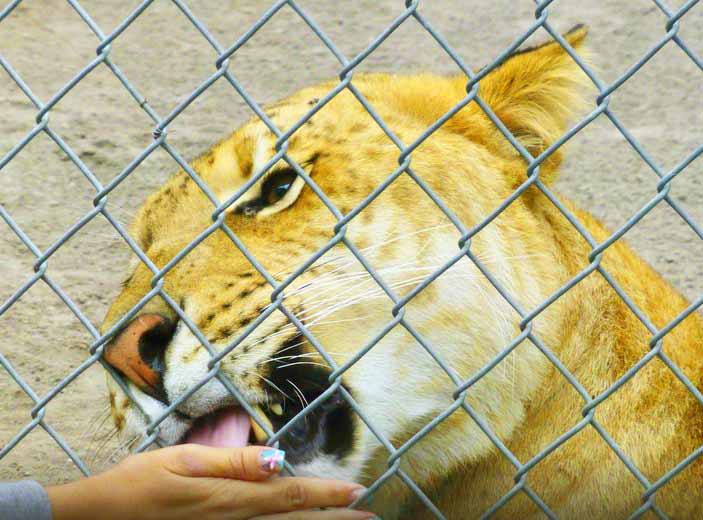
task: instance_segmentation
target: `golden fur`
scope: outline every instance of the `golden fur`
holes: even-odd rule
[[[527,312],[533,309],[588,265],[590,247],[539,189],[531,187],[473,239],[472,252]],[[593,272],[549,307],[533,322],[534,332],[593,397],[603,392],[648,352],[651,335],[599,273]],[[526,163],[477,106],[471,102],[412,153],[412,168],[468,228],[480,222],[526,179]],[[582,419],[583,400],[538,349],[527,340],[467,392],[467,402],[522,463],[529,460]],[[703,444],[703,411],[692,395],[656,357],[595,410],[596,420],[651,483]],[[520,317],[465,257],[407,304],[405,319],[431,343],[462,380],[471,376],[520,334]],[[403,174],[349,224],[346,237],[359,248],[397,294],[404,295],[457,252],[460,234],[411,178]],[[349,91],[343,91],[292,136],[288,151],[343,213],[349,212],[397,167],[398,150]],[[371,419],[397,447],[452,404],[453,383],[411,336],[399,325],[344,375],[344,382]],[[516,470],[461,408],[404,455],[401,466],[449,518],[475,518],[513,487]],[[511,57],[481,81],[479,94],[535,157],[565,131],[571,115],[581,102],[580,89],[586,78],[558,44],[548,44]],[[183,258],[166,276],[164,288],[215,345],[231,342],[270,302],[271,288],[219,229]],[[390,322],[392,304],[343,245],[338,244],[287,289],[286,307],[306,317],[334,307],[331,316],[305,322],[340,365]],[[642,487],[592,426],[587,426],[530,470],[525,480],[556,514],[565,518],[625,518],[641,505]],[[313,191],[303,186],[293,202],[252,215],[230,210],[225,222],[269,272],[281,281],[332,238],[335,219]],[[466,78],[430,75],[356,75],[353,82],[403,142],[410,143],[465,95]],[[212,222],[213,206],[183,171],[150,196],[133,223],[133,234],[156,265],[162,267]],[[274,137],[258,119],[251,120],[191,165],[221,201],[229,197],[274,154]],[[621,285],[631,300],[658,327],[663,327],[689,304],[621,240],[606,250],[601,264]],[[281,312],[274,312],[256,332],[223,360],[222,368],[253,403],[263,401],[267,388],[255,373],[286,338],[296,335]],[[699,390],[703,388],[703,322],[696,312],[666,335],[663,349]],[[703,462],[699,458],[657,493],[656,504],[675,518],[703,518]],[[207,353],[185,330],[168,349],[166,385],[171,396],[184,391],[206,372]],[[354,451],[327,474],[371,482],[387,469],[388,453],[357,420]],[[430,517],[399,478],[392,478],[376,494],[372,508],[385,519]],[[303,90],[265,110],[279,128],[287,129],[336,84],[331,82]],[[149,291],[152,273],[141,264],[130,275],[104,322],[105,331]],[[132,432],[143,432],[145,420],[127,401],[112,398],[113,418]],[[525,494],[519,493],[497,513],[500,518],[539,518],[541,513]],[[611,234],[597,220],[560,198],[598,242]],[[549,186],[556,174],[561,151],[541,165],[540,180]],[[158,297],[140,312],[175,313]],[[578,28],[566,37],[579,50],[586,32]],[[211,407],[204,397],[190,411]],[[321,362],[320,357],[309,353],[306,361]],[[314,475],[322,465],[302,469]]]

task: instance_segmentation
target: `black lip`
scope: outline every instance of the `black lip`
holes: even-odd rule
[[[286,460],[294,465],[309,462],[319,455],[332,456],[339,460],[351,451],[356,416],[351,407],[343,396],[342,388],[348,391],[343,385],[330,394],[321,402],[293,423],[280,438],[278,447],[286,452]],[[266,376],[268,382],[273,384],[265,389],[271,398],[269,406],[262,403],[262,408],[272,425],[274,433],[279,431],[287,425],[308,405],[330,389],[329,377],[331,370],[316,365],[296,364],[292,365],[285,360],[302,353],[301,336],[295,336],[284,343],[276,354],[272,357],[275,361],[267,364],[270,371]],[[230,404],[196,418],[182,414],[182,418],[186,418],[195,423],[206,419]],[[282,414],[276,414],[270,410],[271,402],[281,406]],[[186,439],[191,428],[176,443],[181,444]],[[258,443],[251,432],[250,444]],[[284,360],[278,359],[282,355]]]
[[[328,398],[291,425],[279,441],[279,448],[286,451],[287,460],[293,464],[307,463],[320,454],[332,455],[339,459],[351,450],[351,443],[353,423],[353,415],[351,409],[339,390],[331,394]],[[303,408],[300,402],[285,402],[284,412],[281,416],[269,415],[274,431],[278,431],[289,423]],[[305,397],[311,402],[312,394]]]
[[[279,441],[279,447],[286,451],[286,459],[293,464],[309,462],[320,454],[330,455],[340,459],[351,451],[356,416],[344,398],[340,387],[326,397],[326,399],[292,424]],[[275,361],[269,364],[270,372],[266,377],[287,395],[278,395],[282,400],[283,414],[279,416],[274,414],[268,415],[275,431],[279,431],[306,407],[330,388],[329,376],[332,370],[317,365],[303,364],[290,364],[291,356],[302,355],[301,336],[297,334],[283,344],[276,355],[272,356]],[[284,355],[283,361],[276,359]]]

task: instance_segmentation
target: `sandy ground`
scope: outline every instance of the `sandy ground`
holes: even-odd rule
[[[701,71],[673,44],[668,45],[613,95],[611,107],[662,170],[668,170],[703,142],[703,85]],[[213,71],[214,52],[173,3],[158,0],[113,43],[111,57],[160,115],[165,115]],[[107,68],[100,65],[51,111],[51,125],[105,184],[150,143],[152,124]],[[0,201],[40,249],[47,247],[92,207],[93,189],[48,136],[41,134],[0,172]],[[0,50],[41,100],[47,100],[94,57],[97,40],[68,4],[57,0],[25,1],[0,25]],[[618,226],[656,194],[656,177],[607,120],[601,118],[573,139],[558,188],[612,226]],[[0,351],[40,396],[87,358],[88,333],[46,284],[38,283],[0,317]],[[313,82],[337,76],[337,61],[292,10],[284,8],[232,60],[231,69],[259,103],[273,101]],[[601,79],[612,82],[665,34],[665,19],[651,1],[559,0],[550,8],[552,24],[563,32],[580,21],[591,26],[590,42]],[[48,272],[97,327],[116,292],[130,251],[106,221],[97,218],[53,255]],[[533,22],[532,1],[499,0],[461,1],[436,0],[422,4],[422,11],[466,61],[478,70]],[[105,440],[111,427],[98,421],[105,408],[102,368],[90,368],[49,404],[46,418],[95,471],[119,456],[116,440]],[[661,204],[625,237],[636,249],[691,299],[703,293],[703,244],[670,208]],[[171,125],[169,141],[183,156],[191,159],[251,115],[229,85],[219,81]],[[347,2],[300,0],[303,7],[348,57],[359,53],[403,8],[402,0]],[[360,66],[364,71],[456,71],[451,61],[417,23],[410,19]],[[43,431],[37,428],[0,462],[0,480],[31,476],[45,483],[65,481],[79,473]],[[270,1],[192,1],[186,2],[222,44],[229,45],[263,13]],[[110,196],[109,211],[125,224],[143,197],[176,169],[172,160],[159,150]],[[36,111],[6,74],[0,71],[0,156],[5,155],[32,127]],[[7,227],[0,222],[0,302],[4,302],[32,273],[32,256]],[[31,401],[0,368],[0,447],[9,441],[30,418]],[[703,223],[703,159],[697,159],[674,181],[672,193],[696,221]],[[139,1],[84,0],[82,4],[105,33],[111,32]],[[680,35],[700,57],[703,53],[703,5],[698,5],[683,19]],[[529,42],[543,41],[547,35],[540,30]],[[674,8],[684,0],[668,0]]]

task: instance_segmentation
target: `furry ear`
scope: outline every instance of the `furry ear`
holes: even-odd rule
[[[557,41],[516,52],[480,81],[479,94],[517,139],[535,156],[540,154],[566,131],[570,119],[584,103],[582,92],[588,78]],[[581,50],[587,31],[586,26],[577,26],[564,35],[567,42],[577,50]],[[552,173],[558,165],[560,158],[558,153],[543,163],[540,176],[549,181]],[[512,152],[500,147],[513,155],[514,149],[506,142]]]

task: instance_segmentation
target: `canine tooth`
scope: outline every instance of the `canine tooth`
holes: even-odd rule
[[[283,410],[281,404],[277,403],[275,403],[270,406],[270,410],[275,414],[279,416],[283,415]]]
[[[263,443],[267,441],[268,436],[261,426],[250,416],[250,421],[256,440]],[[267,416],[263,412],[261,408],[257,406],[253,408],[261,422],[267,426],[269,430],[274,431],[271,423]]]
[[[259,442],[263,443],[267,440],[267,436],[263,429],[252,419],[250,419],[250,421],[254,434],[254,436],[257,442]]]

